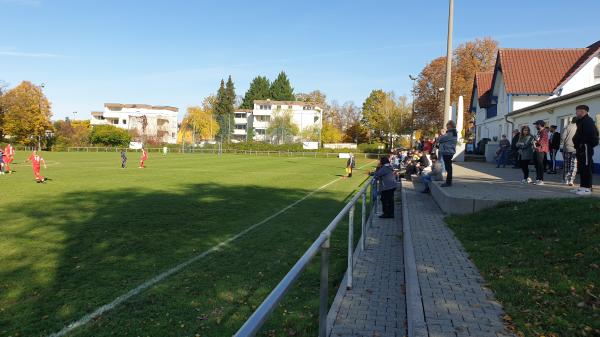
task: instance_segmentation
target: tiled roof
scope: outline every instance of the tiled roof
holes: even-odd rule
[[[600,40],[586,48],[586,51],[573,66],[564,76],[559,83],[555,89],[555,91],[561,87],[580,69],[586,64],[588,60],[595,56],[600,50]]]
[[[566,75],[589,50],[586,48],[575,48],[573,49],[500,49],[498,53],[497,63],[501,68],[507,93],[516,94],[551,94],[558,85],[559,85]]]
[[[475,84],[477,87],[477,92],[478,96],[477,97],[480,107],[484,107],[488,106],[490,101],[489,96],[491,89],[494,72],[478,72],[475,76]]]

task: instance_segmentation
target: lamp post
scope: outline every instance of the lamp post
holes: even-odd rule
[[[451,74],[452,52],[452,45],[453,23],[454,0],[449,0],[448,30],[447,41],[446,71],[445,86],[444,112],[444,116],[448,116],[449,114],[450,99],[451,89]],[[443,121],[444,124],[447,121]]]
[[[411,80],[413,84],[412,97],[411,119],[411,123],[410,128],[411,128],[410,141],[410,147],[412,148],[414,144],[414,124],[415,104],[415,93],[416,81],[418,78],[411,75],[409,75],[409,79]]]

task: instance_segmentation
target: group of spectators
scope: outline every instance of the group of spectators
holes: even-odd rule
[[[394,218],[394,192],[397,187],[397,180],[402,176],[410,180],[412,175],[420,176],[425,185],[424,193],[430,193],[429,185],[433,181],[443,181],[443,172],[446,171],[446,182],[440,186],[444,187],[448,187],[452,186],[452,158],[456,152],[457,136],[458,136],[455,123],[449,120],[446,126],[446,130],[441,130],[437,137],[433,140],[427,139],[422,139],[415,150],[397,150],[393,151],[387,156],[381,157],[379,164],[375,172],[371,173],[380,184],[381,198],[382,207],[383,211],[382,218]]]
[[[523,173],[521,183],[526,184],[544,185],[544,173],[557,174],[556,155],[561,150],[563,155],[563,183],[569,186],[573,186],[577,173],[580,173],[580,187],[572,191],[581,196],[592,195],[593,148],[598,145],[599,139],[598,130],[592,118],[588,115],[589,107],[585,105],[578,105],[576,109],[576,113],[562,135],[557,131],[557,127],[553,125],[547,128],[544,121],[539,120],[534,123],[537,132],[533,136],[529,126],[523,126],[520,131],[514,133],[512,148],[516,150],[516,160]],[[529,166],[531,161],[534,165],[536,173],[535,182],[529,177]],[[501,157],[506,150],[502,146],[499,150]],[[498,166],[502,163],[498,161]]]

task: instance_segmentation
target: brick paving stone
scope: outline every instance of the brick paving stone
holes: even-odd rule
[[[475,337],[498,336],[514,336],[507,330],[502,320],[503,310],[500,304],[494,300],[493,293],[483,285],[484,280],[453,233],[443,221],[444,215],[432,198],[428,195],[417,192],[411,182],[403,182],[403,186],[406,190],[407,204],[409,212],[408,216],[410,221],[418,275],[421,290],[424,313],[430,337],[470,336]]]
[[[338,310],[330,333],[331,337],[348,336],[373,337],[404,337],[406,333],[405,325],[406,313],[406,307],[404,290],[404,276],[402,234],[400,198],[400,193],[396,193],[396,219],[381,219],[375,217],[372,225],[368,230],[365,250],[358,253],[355,263],[353,278],[353,288],[345,293]]]

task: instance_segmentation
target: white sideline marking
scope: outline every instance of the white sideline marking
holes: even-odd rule
[[[214,252],[218,251],[223,247],[274,218],[285,212],[296,205],[305,200],[317,192],[325,188],[342,179],[341,177],[335,179],[305,195],[305,196],[290,204],[282,209],[224,241],[176,266],[148,280],[126,293],[121,295],[112,301],[98,308],[94,311],[69,324],[59,331],[48,335],[48,337],[57,337],[64,336],[75,329],[84,325],[106,312],[111,310],[122,303],[135,296],[166,278],[178,272],[193,263],[201,259]],[[358,168],[360,169],[374,162],[372,161]]]

